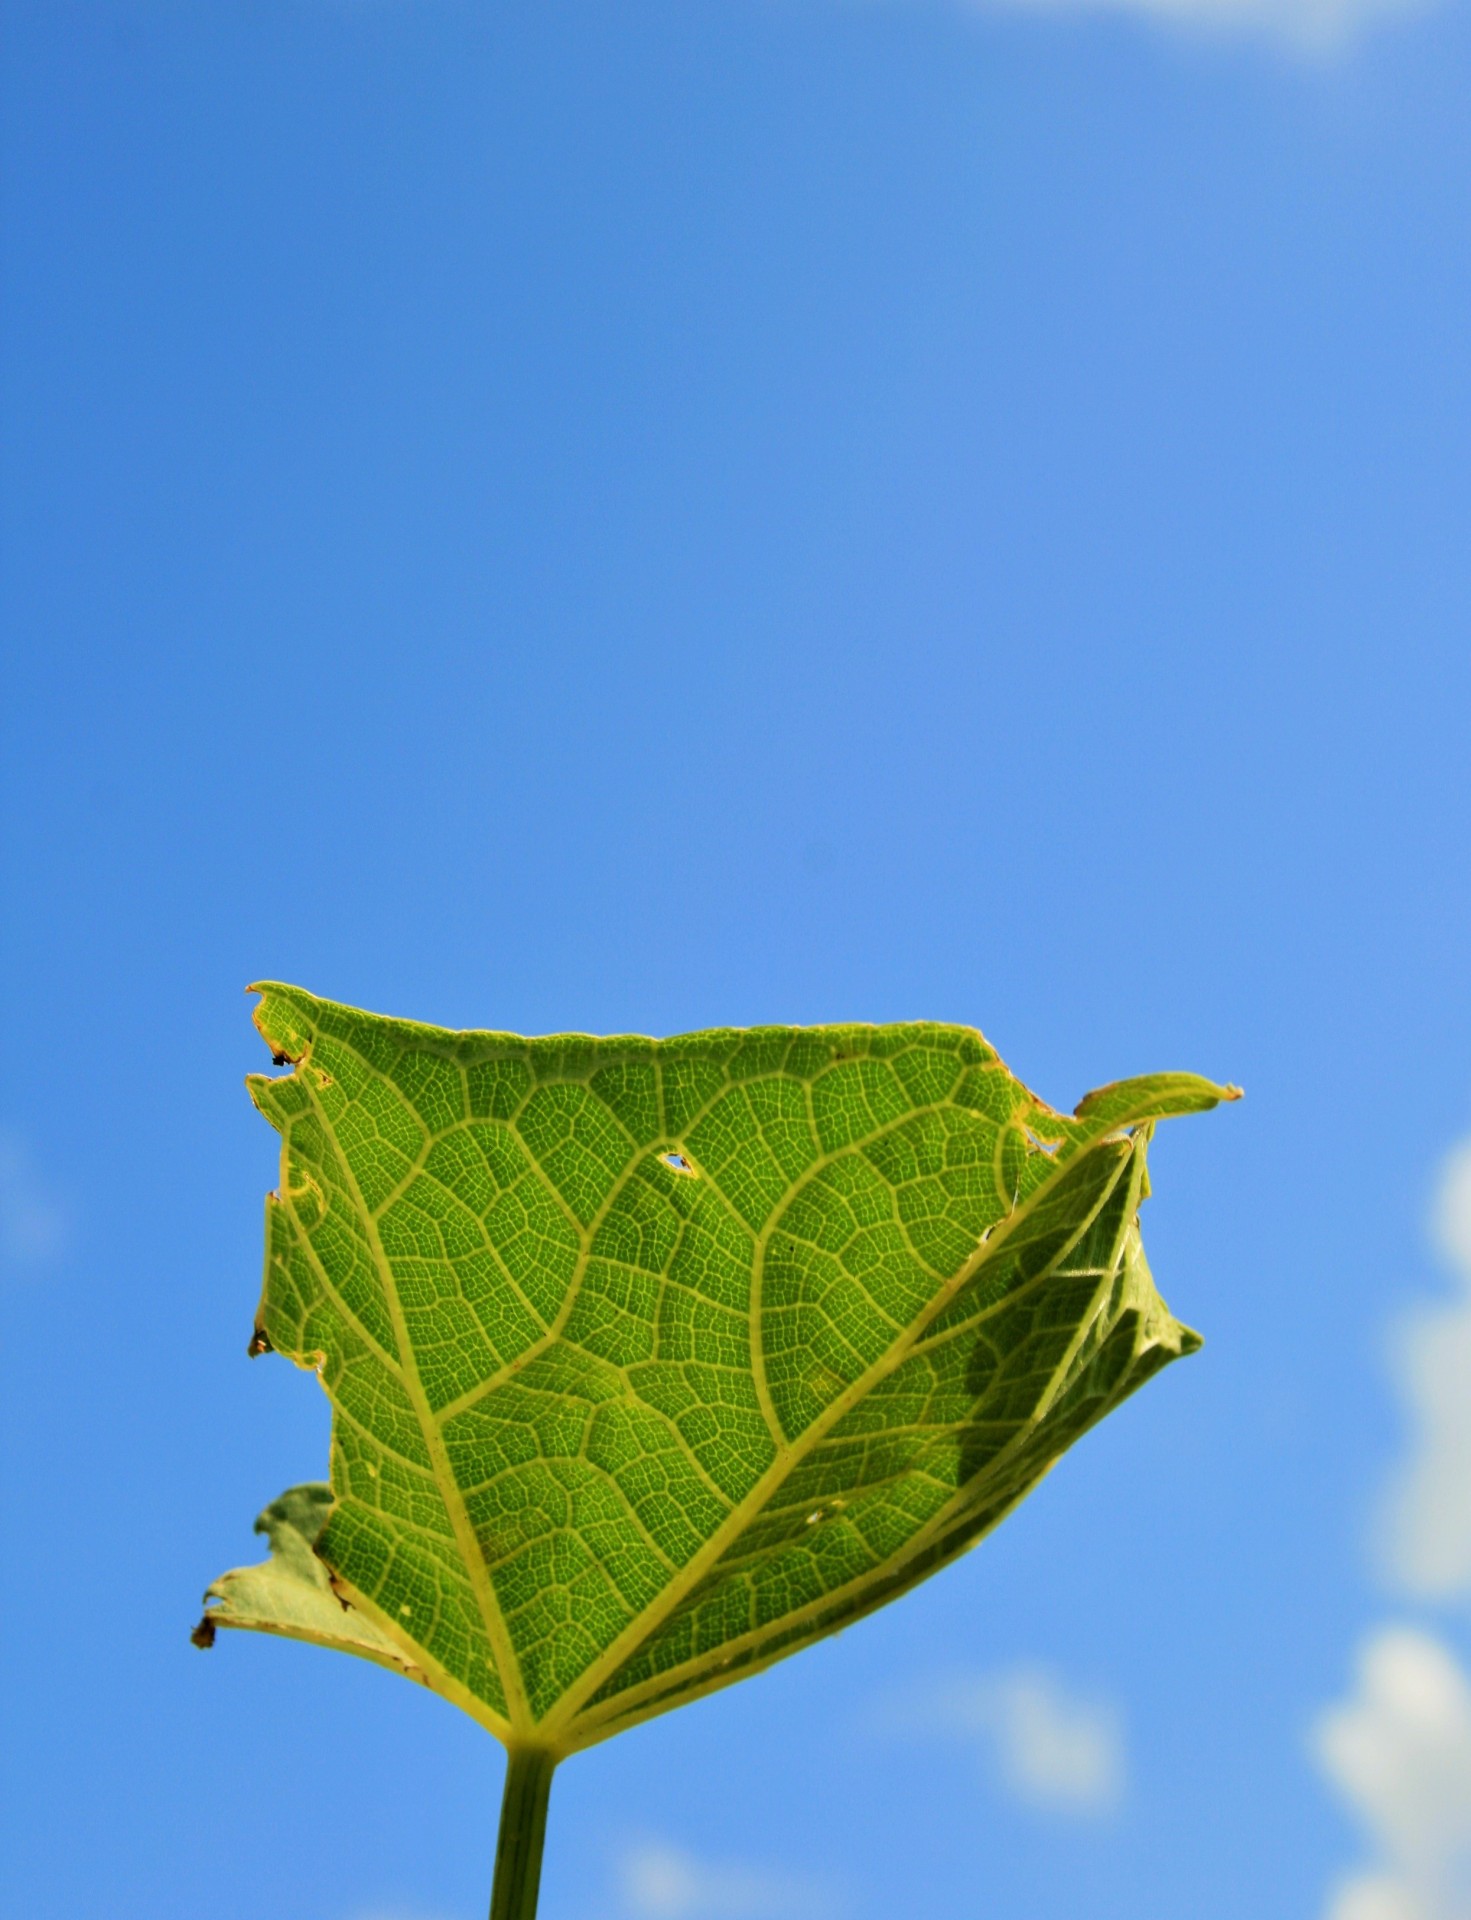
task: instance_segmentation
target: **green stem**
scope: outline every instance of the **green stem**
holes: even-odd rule
[[[489,1920],[535,1920],[550,1787],[558,1756],[538,1747],[513,1747],[508,1750],[508,1764],[502,1806]]]

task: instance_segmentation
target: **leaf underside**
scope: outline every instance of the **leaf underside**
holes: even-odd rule
[[[973,1029],[934,1024],[718,1030],[663,1040],[457,1033],[379,1017],[267,984],[255,1020],[288,1074],[251,1078],[252,1097],[283,1136],[281,1188],[267,1200],[265,1280],[253,1350],[271,1347],[318,1372],[334,1406],[331,1485],[294,1488],[261,1517],[272,1558],[217,1581],[200,1634],[235,1625],[300,1637],[377,1659],[445,1695],[505,1739],[570,1752],[800,1649],[902,1592],[992,1528],[1082,1432],[1198,1337],[1174,1321],[1153,1287],[1137,1230],[1148,1137],[1157,1118],[1207,1109],[1235,1092],[1189,1075],[1159,1075],[1106,1087],[1064,1117],[1026,1091]]]

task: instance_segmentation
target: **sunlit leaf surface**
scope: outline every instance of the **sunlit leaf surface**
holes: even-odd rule
[[[935,1024],[719,1030],[661,1040],[450,1032],[367,1014],[270,984],[256,1019],[285,1073],[251,1079],[252,1096],[283,1137],[281,1188],[268,1202],[266,1275],[255,1341],[318,1371],[334,1406],[331,1488],[295,1488],[263,1516],[273,1558],[215,1584],[207,1624],[290,1633],[398,1666],[508,1737],[566,1753],[803,1647],[902,1592],[993,1527],[1079,1435],[1160,1367],[1198,1344],[1155,1293],[1137,1231],[1148,1138],[1157,1118],[1209,1108],[1232,1091],[1188,1075],[1158,1075],[1105,1088],[1063,1117],[1028,1093],[974,1030]]]

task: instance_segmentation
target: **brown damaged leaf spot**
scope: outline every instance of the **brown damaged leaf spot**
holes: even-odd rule
[[[249,1358],[255,1358],[275,1351],[268,1334],[262,1326],[256,1324],[246,1350]]]
[[[206,1651],[215,1645],[217,1634],[216,1624],[210,1614],[206,1612],[190,1634],[191,1643],[196,1647]]]
[[[263,999],[252,1011],[252,1022],[270,1049],[273,1064],[295,1066],[306,1057],[307,1043],[305,1036],[291,1031],[272,1032],[265,1023],[266,1003]],[[253,982],[245,989],[249,993],[264,994],[266,989],[263,983]]]

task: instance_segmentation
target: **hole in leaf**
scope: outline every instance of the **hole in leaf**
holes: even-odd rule
[[[678,1172],[694,1175],[694,1170],[692,1165],[683,1153],[672,1150],[659,1156],[663,1163]]]

